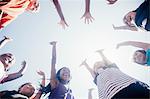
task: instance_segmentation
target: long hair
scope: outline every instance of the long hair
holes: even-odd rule
[[[60,71],[65,68],[67,68],[70,72],[69,68],[65,67],[63,67],[57,71],[56,76],[57,80],[61,83],[64,84],[68,84],[70,81],[70,79],[67,81],[62,80],[60,76]],[[70,77],[71,79],[71,76]]]

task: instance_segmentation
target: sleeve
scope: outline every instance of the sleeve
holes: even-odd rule
[[[140,9],[143,9],[148,2],[148,0],[145,0],[137,9],[132,12],[136,12]]]
[[[97,85],[97,76],[100,74],[96,74],[95,78],[94,78],[93,82]]]
[[[42,86],[41,87],[40,91],[44,94],[46,95],[47,93],[51,92],[51,87],[50,82],[46,87]]]

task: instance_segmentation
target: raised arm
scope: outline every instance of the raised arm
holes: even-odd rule
[[[12,41],[12,39],[8,37],[4,36],[4,40],[3,38],[0,42],[0,48],[1,48],[7,43],[10,41]]]
[[[102,59],[107,67],[109,65],[113,63],[107,59],[107,58],[103,53],[103,49],[95,51],[97,52],[101,55]]]
[[[81,65],[85,66],[88,71],[89,71],[93,78],[95,78],[96,75],[93,69],[91,68],[90,67],[87,63],[86,60],[86,58],[81,64],[80,66],[83,66]]]
[[[51,42],[50,43],[52,46],[52,54],[51,67],[51,73],[50,77],[51,81],[50,82],[52,87],[54,87],[56,83],[56,67],[55,69],[56,61],[56,41]]]
[[[145,43],[136,41],[125,41],[127,42],[122,42],[118,44],[117,43],[117,48],[121,47],[122,46],[131,46],[141,48],[145,50],[146,50],[150,48],[150,44],[149,43]]]
[[[22,63],[22,67],[18,72],[14,73],[8,74],[8,76],[3,79],[0,83],[3,83],[14,80],[18,78],[22,77],[25,71],[27,66],[26,65],[26,61],[23,61]]]
[[[42,92],[42,88],[45,87],[45,73],[43,71],[40,70],[36,72],[42,77],[41,86],[40,84],[41,88],[41,89],[39,89],[37,93],[33,99],[40,99],[42,95],[43,92]]]
[[[85,5],[86,3],[85,8],[85,12],[81,18],[84,18],[85,16],[85,24],[88,23],[88,25],[90,21],[91,22],[95,19],[91,16],[90,9],[90,0],[85,0]]]
[[[64,16],[62,12],[61,7],[58,1],[59,0],[53,0],[53,2],[56,8],[59,15],[61,19],[61,21],[59,23],[64,29],[66,25],[67,27],[68,25],[65,20]]]

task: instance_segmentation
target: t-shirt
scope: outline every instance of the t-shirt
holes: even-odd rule
[[[117,65],[115,68],[114,64],[112,64],[113,66],[109,68],[110,67],[103,69],[105,68],[102,68],[98,69],[98,75],[96,77],[96,82],[98,90],[99,99],[111,99],[113,96],[124,88],[130,85],[131,84],[136,82],[137,80],[127,75],[122,72],[117,68],[116,69]]]
[[[150,66],[150,50],[149,48],[146,52],[146,60],[147,66]]]

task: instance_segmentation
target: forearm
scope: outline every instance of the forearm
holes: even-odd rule
[[[100,56],[101,54],[102,60],[105,64],[107,66],[111,64],[112,64],[103,53],[104,52],[99,52]]]
[[[59,15],[61,19],[61,20],[65,20],[63,14],[59,3],[58,0],[53,0],[53,2],[56,8]]]
[[[86,7],[85,8],[85,12],[90,12],[90,0],[85,0]]]
[[[88,71],[89,71],[93,78],[95,78],[96,75],[95,74],[92,68],[90,68],[88,64],[86,65],[85,66]]]
[[[18,72],[16,73],[14,73],[10,74],[0,82],[1,83],[3,83],[14,80],[23,76],[24,75]]]
[[[7,41],[4,37],[4,39],[0,41],[0,48],[2,48],[8,41],[8,39]]]
[[[145,50],[149,48],[150,46],[150,44],[136,41],[125,41],[127,42],[120,43],[119,46],[131,46],[135,47],[142,48]]]
[[[52,54],[51,67],[51,79],[55,79],[56,75],[56,70],[55,66],[56,62],[56,45],[53,45],[52,50]]]

